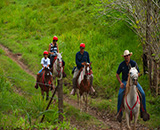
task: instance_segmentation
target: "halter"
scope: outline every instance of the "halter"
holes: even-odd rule
[[[130,111],[130,117],[132,121],[132,111],[138,102],[140,105],[140,102],[138,94],[136,92],[137,96],[137,99],[135,103],[132,108],[130,107],[127,101],[127,96],[126,99],[126,103]]]

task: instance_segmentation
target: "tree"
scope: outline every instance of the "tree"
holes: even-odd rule
[[[112,17],[112,15],[109,15],[114,19],[121,20],[125,21],[130,28],[138,35],[141,41],[143,48],[143,64],[144,74],[149,73],[150,87],[152,93],[158,95],[158,88],[160,92],[160,42],[160,0],[102,0],[102,6],[105,7],[103,11],[101,11],[101,15],[106,15],[111,14],[115,11],[116,11],[121,14],[119,17]]]

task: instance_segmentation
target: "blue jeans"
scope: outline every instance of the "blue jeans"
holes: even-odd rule
[[[117,110],[117,114],[119,111],[121,106],[124,93],[126,86],[127,81],[122,81],[123,85],[124,83],[124,88],[120,88],[119,90],[118,99]],[[140,92],[142,96],[142,102],[145,112],[146,110],[146,103],[145,94],[142,88],[139,83],[138,83],[136,87],[137,87]],[[122,112],[121,110],[121,114],[122,116]],[[141,109],[141,111],[142,111],[142,110]]]
[[[37,73],[41,73],[43,69],[42,67],[42,69]],[[51,71],[50,74],[52,75]]]

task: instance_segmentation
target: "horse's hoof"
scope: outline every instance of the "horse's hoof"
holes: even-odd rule
[[[35,88],[38,89],[38,85],[35,85]]]
[[[120,114],[118,114],[117,117],[116,117],[119,122],[122,122],[122,115]]]

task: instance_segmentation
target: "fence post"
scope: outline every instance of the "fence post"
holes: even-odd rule
[[[61,79],[62,80],[58,80],[58,105],[59,117],[59,121],[63,122],[63,114],[62,116],[63,110],[63,80]]]

